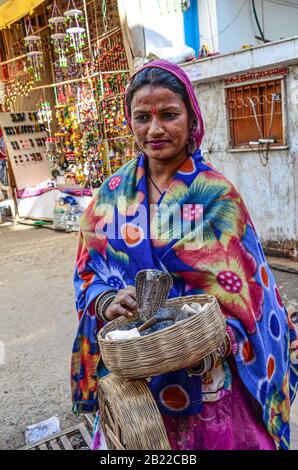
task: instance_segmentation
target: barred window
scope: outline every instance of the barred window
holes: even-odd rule
[[[228,114],[230,137],[230,144],[232,148],[248,148],[251,142],[257,142],[261,139],[272,139],[275,141],[270,146],[276,146],[285,145],[285,139],[283,121],[283,79],[278,79],[234,86],[226,88],[226,103]]]

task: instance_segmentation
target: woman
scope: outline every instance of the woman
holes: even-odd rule
[[[187,77],[179,66],[164,61],[155,61],[146,65],[133,76],[127,89],[125,99],[127,119],[141,153],[104,182],[82,218],[80,239],[75,276],[76,299],[80,322],[73,351],[72,370],[72,386],[74,409],[78,412],[91,412],[97,409],[97,383],[96,366],[100,357],[95,335],[103,324],[121,315],[130,317],[136,309],[134,280],[138,270],[154,268],[170,272],[174,282],[170,297],[207,293],[216,296],[227,319],[228,348],[232,349],[230,356],[219,358],[202,377],[196,375],[197,369],[179,371],[152,379],[149,385],[156,399],[164,421],[172,448],[181,450],[220,449],[264,449],[289,448],[290,399],[294,397],[297,385],[297,371],[289,362],[289,330],[286,312],[281,302],[274,279],[269,269],[252,222],[239,194],[230,182],[202,158],[199,148],[203,137],[203,122],[195,94]],[[174,224],[167,225],[161,214],[173,210],[176,216]],[[93,448],[101,448],[99,424],[94,437]],[[201,226],[203,233],[203,244],[199,235]],[[177,213],[181,222],[177,231]],[[292,330],[292,341],[296,338]]]

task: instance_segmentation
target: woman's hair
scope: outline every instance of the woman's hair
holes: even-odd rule
[[[134,76],[131,82],[127,91],[126,97],[126,101],[127,111],[130,118],[131,116],[131,103],[135,92],[142,88],[143,86],[150,85],[153,87],[163,87],[169,89],[173,92],[181,96],[187,108],[188,113],[189,117],[189,122],[193,122],[197,125],[197,120],[189,99],[189,97],[185,87],[181,81],[174,75],[172,73],[158,67],[149,67],[142,70]]]

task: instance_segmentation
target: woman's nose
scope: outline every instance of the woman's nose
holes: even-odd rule
[[[148,129],[148,134],[152,136],[159,136],[163,134],[164,132],[164,130],[161,125],[158,119],[157,118],[153,118],[150,124],[149,131]]]

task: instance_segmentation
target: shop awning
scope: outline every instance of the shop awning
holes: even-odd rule
[[[45,0],[0,0],[0,29],[7,27],[14,22],[18,20],[28,13],[33,13],[31,12]]]

